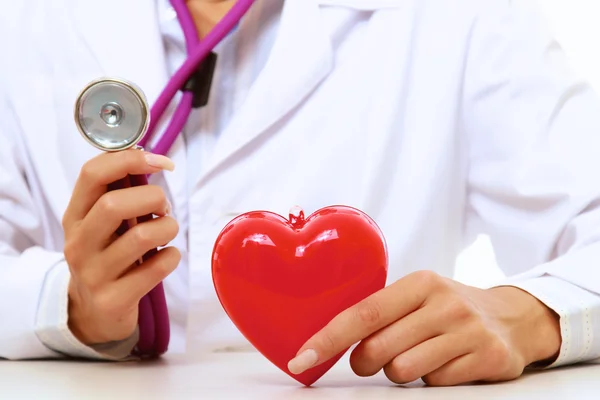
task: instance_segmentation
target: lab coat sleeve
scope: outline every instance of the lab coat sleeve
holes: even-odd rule
[[[34,244],[41,242],[43,236],[40,220],[34,208],[27,183],[24,177],[24,169],[17,140],[16,124],[9,114],[8,104],[0,85],[0,273],[0,358],[16,359],[56,357],[57,353],[45,346],[35,333],[37,306],[47,272],[63,258],[59,252],[48,251]]]
[[[483,233],[490,237],[498,263],[508,277],[506,284],[521,288],[536,297],[560,316],[562,343],[559,357],[548,367],[598,360],[600,355],[600,104],[595,91],[569,71],[568,62],[538,12],[508,0],[478,2],[480,10],[471,30],[464,80],[463,125],[467,138],[469,156],[467,228],[470,235]]]
[[[69,272],[62,253],[56,250],[57,246],[44,221],[44,211],[39,193],[35,193],[34,185],[28,166],[18,125],[13,117],[5,93],[0,85],[0,359],[62,358],[68,356],[102,359],[120,358],[124,345],[130,345],[135,336],[124,343],[116,343],[93,348],[85,346],[76,340],[67,327],[67,288]]]
[[[127,360],[135,358],[130,356],[139,338],[139,334],[137,330],[127,339],[119,341],[90,346],[84,345],[73,335],[68,326],[68,287],[70,275],[68,266],[65,261],[61,261],[51,269],[47,275],[43,286],[36,319],[36,334],[45,345],[55,351],[70,357],[111,361]]]

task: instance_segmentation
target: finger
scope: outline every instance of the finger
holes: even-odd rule
[[[363,340],[354,350],[351,355],[350,361],[353,371],[360,376],[373,376],[397,356],[428,340],[444,333],[445,325],[437,307],[430,307],[426,306],[406,316]]]
[[[139,302],[141,298],[147,294],[176,269],[181,259],[181,254],[175,247],[168,247],[161,250],[142,264],[133,269],[120,279],[110,285],[107,295],[112,296],[116,299],[115,303],[118,307],[127,308]]]
[[[436,293],[438,288],[445,284],[443,278],[431,272],[423,271],[406,276],[384,289],[370,296],[339,314],[321,330],[310,338],[302,347],[295,358],[288,363],[288,370],[295,374],[299,374],[328,360],[363,339],[423,306],[429,296]]]
[[[149,214],[162,216],[169,213],[169,203],[163,191],[160,187],[152,185],[146,185],[113,191],[103,194],[85,217],[80,226],[81,233],[86,239],[86,247],[93,249],[104,249],[108,244],[109,240],[124,220],[128,220]]]
[[[176,220],[170,217],[166,216],[148,221],[137,225],[130,229],[107,248],[104,255],[105,265],[102,269],[93,272],[99,280],[105,281],[116,280],[124,274],[145,254],[149,251],[165,245],[174,239],[178,235],[179,226]]]
[[[452,386],[470,383],[474,383],[483,379],[485,375],[485,369],[483,364],[486,361],[481,359],[479,353],[471,353],[462,356],[450,361],[439,368],[421,377],[425,383],[430,386]]]
[[[166,157],[137,150],[128,150],[120,152],[103,153],[88,161],[82,168],[73,190],[71,200],[63,217],[63,226],[66,232],[77,221],[82,220],[96,202],[106,191],[109,184],[124,178],[128,175],[139,175],[156,173],[164,169],[173,170],[174,164]]]
[[[444,334],[430,339],[398,355],[384,367],[384,373],[392,382],[400,384],[412,382],[438,369],[449,362],[457,358],[470,353],[472,350],[472,345],[469,341],[469,336],[464,334]]]
[[[522,362],[515,358],[513,353],[509,346],[504,342],[500,341],[496,341],[483,347],[479,346],[476,350],[470,354],[464,355],[445,364],[439,368],[423,376],[423,380],[430,386],[451,386],[455,385],[479,382],[494,382],[511,380],[519,377],[522,373],[524,368]]]

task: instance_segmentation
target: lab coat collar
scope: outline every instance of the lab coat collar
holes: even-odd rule
[[[331,27],[327,26],[322,14],[322,7],[340,7],[363,11],[373,11],[384,8],[397,7],[407,0],[285,0],[276,39],[265,66],[252,85],[244,102],[220,137],[207,168],[196,183],[198,187],[207,181],[234,156],[269,134],[271,128],[304,100],[327,77],[334,67],[334,52],[331,37]]]
[[[168,78],[160,29],[158,22],[157,8],[154,1],[142,0],[106,0],[101,3],[93,5],[89,2],[71,0],[71,11],[82,35],[92,54],[96,59],[103,74],[110,76],[115,76],[132,81],[142,88],[149,100],[153,101],[159,94],[165,82]]]
[[[207,169],[196,184],[202,184],[233,156],[266,134],[272,126],[306,98],[309,93],[329,74],[333,67],[333,53],[330,37],[322,21],[319,5],[315,0],[286,0],[281,13],[277,35],[264,67],[252,84],[241,107],[237,111],[217,143]]]

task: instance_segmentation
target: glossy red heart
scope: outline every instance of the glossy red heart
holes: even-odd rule
[[[347,349],[329,361],[299,375],[292,375],[286,366],[305,342],[327,324],[337,314],[384,287],[386,282],[388,256],[383,234],[372,219],[359,210],[344,206],[331,206],[319,210],[305,219],[302,211],[298,209],[291,214],[289,220],[275,213],[260,211],[249,212],[235,218],[222,230],[215,243],[212,261],[213,282],[219,299],[229,317],[250,343],[268,359],[283,371],[304,385],[310,386],[328,371],[339,359]]]

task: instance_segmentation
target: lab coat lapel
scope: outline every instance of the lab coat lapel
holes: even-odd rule
[[[217,144],[208,168],[198,184],[205,180],[231,157],[261,136],[274,124],[305,99],[310,92],[326,77],[333,67],[333,55],[329,33],[321,22],[319,4],[314,0],[285,0],[277,36],[265,67],[258,76],[249,91],[245,101],[221,136]]]
[[[108,76],[115,76],[135,82],[145,93],[149,100],[156,99],[167,77],[161,34],[157,23],[158,19],[155,2],[146,0],[106,0],[100,3],[72,0],[71,11],[82,35],[90,51],[96,58],[104,74]]]
[[[101,3],[82,1],[72,1],[71,9],[82,33],[85,42],[98,61],[103,74],[107,76],[116,76],[133,82],[142,89],[151,105],[159,95],[169,78],[160,28],[158,22],[159,18],[155,1],[141,0],[106,0]],[[179,137],[173,145],[169,154],[177,166],[175,172],[165,174],[165,178],[173,199],[180,198],[185,188],[185,149],[183,138]],[[166,121],[168,121],[173,109],[169,107],[153,138],[152,144],[159,138]],[[107,18],[99,17],[98,13],[104,13]]]

